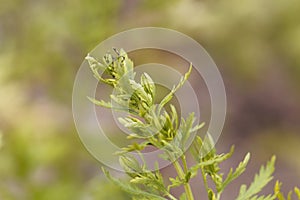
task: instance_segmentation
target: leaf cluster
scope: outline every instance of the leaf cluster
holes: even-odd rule
[[[245,171],[250,158],[249,152],[236,168],[231,168],[225,176],[220,169],[220,164],[231,157],[234,151],[234,146],[230,149],[229,153],[223,154],[218,154],[213,140],[209,133],[203,139],[197,134],[190,149],[187,148],[187,143],[197,132],[204,124],[195,124],[196,119],[193,112],[186,119],[180,118],[174,105],[169,103],[175,93],[185,82],[188,78],[192,69],[192,65],[179,82],[158,104],[155,104],[156,88],[153,80],[148,74],[144,73],[137,82],[133,63],[123,49],[119,51],[114,48],[115,55],[107,54],[102,58],[102,63],[90,55],[86,57],[95,78],[100,81],[113,87],[114,91],[110,96],[111,102],[106,102],[102,100],[98,100],[88,97],[96,105],[124,112],[128,115],[117,119],[131,132],[127,138],[133,142],[131,144],[123,148],[121,152],[116,152],[121,155],[119,160],[124,170],[130,178],[129,182],[127,183],[112,177],[108,171],[103,168],[105,175],[118,186],[132,195],[133,199],[176,199],[171,193],[171,188],[183,186],[185,190],[180,197],[181,200],[193,200],[194,198],[189,182],[200,172],[207,192],[208,200],[219,200],[226,187],[237,178]],[[273,200],[277,198],[280,200],[285,200],[280,190],[280,183],[276,183],[273,194],[265,196],[258,196],[259,192],[273,179],[272,174],[275,168],[275,157],[274,155],[268,163],[260,168],[259,173],[255,175],[254,180],[249,186],[243,185],[241,186],[236,200]],[[156,148],[162,150],[161,158],[172,162],[177,173],[177,177],[169,177],[165,180],[159,170],[158,164],[156,170],[152,171],[148,169],[141,153],[148,145]],[[186,158],[189,152],[197,163],[189,167]],[[138,152],[139,158],[132,156],[129,152]],[[299,189],[295,187],[295,194],[299,197]],[[291,200],[291,193],[289,193],[287,200]],[[208,178],[213,184],[209,184]]]

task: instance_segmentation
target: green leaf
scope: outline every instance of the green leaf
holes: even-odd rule
[[[215,143],[212,137],[208,132],[203,141],[203,142],[201,150],[199,153],[200,158],[209,159],[211,157],[217,156],[216,155],[216,149],[213,147],[215,147]]]
[[[194,127],[193,126],[193,125],[195,121],[194,113],[190,113],[187,119],[185,121],[182,117],[181,122],[179,129],[179,132],[181,132],[182,138],[180,142],[180,147],[183,151],[187,150],[185,148],[186,142],[190,139],[191,133],[192,133],[198,130],[203,127],[204,124],[203,123]]]
[[[137,118],[130,116],[128,117],[122,118],[118,118],[119,122],[124,125],[124,127],[128,128],[132,133],[126,138],[130,139],[135,138],[143,139],[147,139],[148,137],[152,137],[154,133],[158,131],[153,129],[149,124],[146,124]]]
[[[217,200],[216,196],[212,189],[209,189],[208,192],[208,199],[211,200]]]
[[[300,200],[300,189],[296,187],[295,186],[294,191],[298,198]]]
[[[266,166],[262,166],[260,169],[259,173],[255,175],[254,181],[251,184],[247,190],[247,185],[243,185],[241,186],[239,194],[236,200],[248,200],[262,190],[262,188],[266,186],[272,179],[273,178],[272,175],[274,171],[275,167],[274,166],[276,158],[277,157],[273,156]]]
[[[186,194],[187,193],[182,193],[179,199],[180,200],[188,200]]]
[[[102,100],[97,100],[93,98],[89,97],[87,97],[90,101],[96,105],[107,108],[112,108],[112,104],[110,102],[106,102]]]
[[[285,200],[285,198],[281,191],[281,185],[283,184],[278,181],[276,181],[274,188],[274,193],[278,199],[279,200]]]
[[[222,184],[221,183],[221,188],[218,188],[218,191],[221,192],[225,189],[225,187],[235,179],[239,177],[246,169],[246,167],[249,161],[250,157],[250,153],[247,153],[243,161],[239,163],[238,167],[236,168],[234,172],[233,173],[233,169],[231,168],[226,178]],[[232,151],[233,153],[233,150]]]
[[[143,141],[145,142],[138,143],[134,142],[125,147],[122,147],[122,151],[119,151],[115,152],[115,155],[121,155],[125,154],[129,152],[136,151],[140,151],[146,148],[147,145],[148,147],[149,142],[147,141]]]
[[[169,184],[167,190],[170,191],[170,189],[174,187],[178,187],[183,184],[184,184],[184,180],[180,180],[180,178],[179,177],[175,177],[175,178],[170,177],[169,179],[171,183],[170,186]]]
[[[127,174],[131,177],[130,183],[137,185],[140,185],[146,187],[144,190],[153,194],[159,194],[164,196],[169,195],[170,195],[167,190],[164,184],[164,182],[161,173],[157,170],[153,172],[147,169],[146,168],[145,164],[141,165],[137,160],[136,158],[130,155],[123,155],[121,156],[120,157],[120,163],[123,168]],[[143,159],[142,154],[140,154],[141,158],[142,158],[143,162],[145,162]],[[157,168],[158,170],[158,165]]]
[[[102,64],[89,54],[84,58],[87,60],[92,71],[95,72],[99,70],[105,71],[106,70],[106,66],[105,66]]]
[[[192,145],[190,149],[190,151],[192,155],[196,161],[196,162],[200,162],[201,160],[200,156],[199,156],[201,148],[202,148],[203,144],[202,140],[200,136],[196,136]]]
[[[221,184],[222,174],[218,175],[219,168],[218,164],[226,160],[231,157],[234,151],[234,147],[232,146],[229,153],[217,155],[214,148],[212,147],[213,143],[211,138],[205,140],[205,144],[203,143],[201,138],[198,135],[196,138],[196,142],[194,145],[193,155],[199,160],[197,164],[196,164],[190,168],[191,175],[192,177],[196,176],[198,170],[201,168],[207,173],[212,176],[213,180],[214,179],[215,183],[218,183],[217,187],[221,192],[222,188]],[[205,152],[202,154],[206,154],[203,158],[201,152]],[[227,180],[224,187],[229,183],[226,183],[230,180]],[[212,149],[209,153],[208,149]],[[206,137],[209,138],[209,136]]]
[[[119,161],[121,165],[125,171],[127,173],[134,178],[136,175],[137,174],[142,172],[143,170],[142,166],[141,165],[137,160],[137,159],[130,155],[122,155],[119,157]]]
[[[174,128],[174,130],[177,130],[178,128],[178,123],[179,125],[178,121],[179,121],[177,112],[175,107],[173,107],[175,106],[171,104],[170,106],[171,112],[171,123],[173,124]]]
[[[102,168],[103,171],[106,177],[115,184],[119,186],[122,190],[131,194],[136,197],[140,197],[137,199],[143,198],[147,198],[155,200],[166,200],[166,198],[164,198],[156,194],[151,194],[153,193],[146,192],[139,188],[128,183],[125,183],[117,179],[112,177],[108,171],[106,169]]]
[[[102,100],[97,100],[93,98],[89,97],[87,97],[92,103],[98,106],[100,106],[106,108],[112,109],[118,111],[128,111],[128,109],[124,107],[119,106],[117,107],[118,106],[113,106],[110,102],[106,102]]]
[[[192,69],[192,65],[191,63],[188,71],[184,76],[184,77],[181,78],[178,84],[179,85],[174,86],[170,93],[166,95],[160,103],[159,106],[159,111],[170,101],[177,90],[182,87],[182,86],[188,78],[190,76]]]
[[[144,90],[146,93],[151,95],[152,102],[153,102],[155,95],[155,85],[153,81],[150,76],[146,73],[144,73],[141,77],[141,85],[142,85]]]
[[[288,194],[287,198],[285,198],[283,193],[281,191],[281,187],[282,183],[278,181],[276,181],[276,183],[274,187],[274,196],[277,197],[277,200],[292,200],[292,196],[293,192],[291,190]],[[294,189],[294,192],[298,198],[300,200],[300,191],[296,186]]]

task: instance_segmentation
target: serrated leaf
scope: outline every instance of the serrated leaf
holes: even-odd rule
[[[214,157],[216,154],[215,143],[212,137],[208,132],[204,139],[202,145],[201,149],[199,153],[200,158],[204,158],[209,159],[210,157]]]
[[[115,155],[123,155],[129,152],[136,151],[140,151],[144,149],[145,149],[148,144],[148,141],[143,141],[145,142],[138,143],[134,142],[134,143],[127,145],[129,146],[123,147],[122,146],[122,151],[119,151],[115,152]]]
[[[93,98],[89,97],[87,97],[92,103],[99,106],[108,108],[112,108],[112,106],[110,102],[106,102],[102,100],[97,100]]]
[[[272,179],[273,178],[272,175],[274,171],[275,167],[274,166],[276,158],[273,156],[266,166],[262,166],[260,169],[259,173],[255,175],[254,180],[248,188],[244,185],[241,186],[239,194],[236,200],[248,200],[262,190],[262,188],[266,186]]]
[[[170,177],[169,179],[171,183],[172,184],[168,185],[167,190],[170,191],[170,189],[174,187],[178,187],[183,184],[184,184],[184,181],[179,179],[179,177],[175,177],[175,178]]]
[[[143,170],[142,166],[141,165],[137,160],[136,158],[130,155],[121,155],[119,158],[119,160],[120,164],[125,171],[127,173],[131,176],[134,177],[138,174],[142,172]]]
[[[199,126],[193,127],[193,125],[195,121],[194,112],[190,113],[186,120],[182,118],[181,123],[179,128],[179,132],[181,132],[182,136],[182,138],[180,142],[180,147],[183,151],[187,150],[185,148],[186,142],[190,139],[191,133],[195,132],[196,131],[203,126]]]
[[[177,85],[173,87],[173,88],[170,92],[170,93],[166,95],[160,103],[159,106],[159,111],[170,101],[177,90],[182,87],[182,86],[188,78],[190,76],[192,69],[192,65],[191,63],[188,71],[184,76],[185,77],[182,77]]]
[[[152,104],[155,94],[155,89],[156,91],[155,85],[153,81],[150,76],[146,73],[144,73],[141,77],[141,84],[143,87],[144,91],[148,94],[150,94],[151,98],[151,102]]]
[[[84,58],[88,61],[90,68],[91,68],[93,72],[100,69],[101,70],[103,71],[107,68],[102,64],[89,54]]]
[[[87,97],[92,103],[98,106],[111,109],[118,111],[127,111],[129,110],[123,107],[117,106],[113,106],[110,102],[106,102],[102,100],[97,100],[93,98],[89,97]]]
[[[200,151],[201,149],[203,144],[202,140],[200,136],[196,136],[192,145],[192,148],[190,150],[191,153],[194,158],[197,162],[200,162],[201,160],[200,155],[199,157]]]
[[[190,171],[193,178],[197,173],[197,171],[201,168],[202,168],[208,173],[212,175],[213,174],[216,176],[212,178],[216,178],[220,179],[221,178],[221,175],[218,177],[217,173],[219,169],[218,164],[226,160],[231,157],[232,153],[233,155],[234,148],[232,147],[229,153],[225,154],[221,154],[219,155],[213,154],[213,156],[211,156],[208,154],[206,155],[210,157],[203,157],[200,162],[190,168]],[[222,191],[221,185],[217,187],[219,191]],[[202,142],[201,138],[198,138],[198,142],[202,144]],[[229,180],[227,180],[224,187],[225,188],[228,183]],[[221,182],[218,183],[221,184]],[[220,181],[222,180],[218,180]],[[219,187],[221,188],[218,188]]]
[[[245,157],[243,161],[239,163],[238,167],[236,168],[234,172],[233,173],[233,169],[231,168],[226,178],[221,185],[221,188],[218,188],[218,191],[221,192],[225,189],[226,186],[241,175],[246,169],[246,167],[249,161],[250,157],[250,153],[248,153]],[[233,153],[233,149],[232,147],[232,151]]]
[[[126,192],[131,194],[134,196],[143,198],[147,198],[155,200],[166,200],[166,198],[164,198],[156,194],[151,194],[153,193],[146,192],[137,187],[133,186],[132,184],[126,183],[123,182],[117,179],[112,177],[108,171],[106,169],[102,168],[103,171],[106,177],[115,184],[119,186],[120,188]]]

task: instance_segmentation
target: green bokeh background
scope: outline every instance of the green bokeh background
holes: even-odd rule
[[[239,182],[249,182],[252,176],[259,166],[273,154],[278,156],[275,178],[284,181],[283,189],[285,193],[295,185],[300,185],[300,104],[300,2],[296,0],[247,0],[243,1],[233,0],[222,1],[210,0],[171,0],[167,1],[153,0],[97,0],[80,1],[76,0],[0,0],[0,130],[2,134],[3,145],[0,151],[0,199],[36,199],[40,200],[53,199],[130,199],[125,194],[106,180],[101,173],[100,164],[88,154],[77,135],[72,117],[71,102],[73,82],[77,71],[86,54],[94,48],[98,43],[112,35],[130,28],[148,26],[159,26],[174,29],[191,36],[204,46],[217,64],[224,79],[228,97],[228,113],[224,131],[218,143],[219,151],[227,151],[231,144],[235,144],[237,151],[232,161],[225,164],[224,169],[236,164],[247,151],[252,152],[253,158],[246,175],[240,178]],[[227,194],[227,198],[237,191],[233,185]]]

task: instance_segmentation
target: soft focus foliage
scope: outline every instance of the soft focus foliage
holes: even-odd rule
[[[213,57],[219,67],[224,78],[228,93],[228,119],[220,145],[229,146],[234,142],[241,153],[252,151],[252,155],[258,155],[252,160],[260,163],[274,153],[278,155],[277,177],[284,182],[282,189],[286,194],[293,185],[299,184],[300,174],[300,161],[294,152],[299,152],[300,130],[299,124],[300,112],[299,100],[300,60],[298,55],[300,51],[300,3],[296,0],[269,0],[265,1],[255,0],[238,1],[234,0],[223,1],[177,0],[164,1],[156,0],[115,0],[111,1],[47,0],[0,0],[0,130],[2,134],[2,147],[0,151],[0,199],[84,199],[89,198],[108,199],[109,190],[116,195],[115,199],[121,199],[124,194],[101,177],[97,176],[100,172],[98,164],[85,150],[76,134],[71,113],[71,102],[72,86],[76,72],[87,53],[101,41],[113,34],[131,28],[141,26],[162,26],[176,29],[191,36],[201,43]],[[250,167],[257,168],[258,164]],[[239,160],[238,156],[232,158]]]

